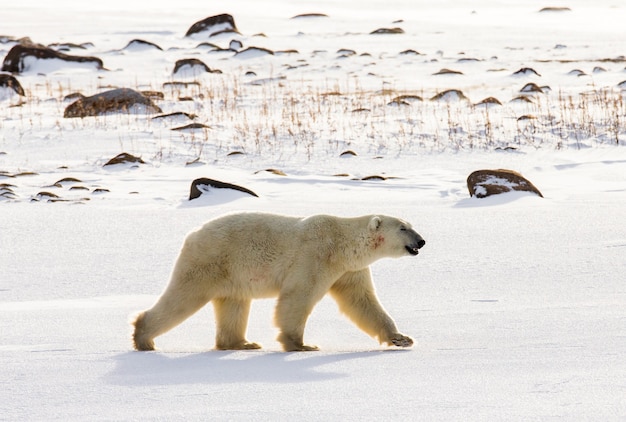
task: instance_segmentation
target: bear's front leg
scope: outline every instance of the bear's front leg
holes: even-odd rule
[[[306,322],[317,300],[312,299],[312,295],[308,292],[297,291],[297,292],[282,293],[279,297],[275,312],[275,323],[280,330],[277,340],[282,344],[284,351],[316,351],[320,349],[317,346],[304,344],[303,339],[304,330]]]
[[[330,294],[337,302],[341,311],[345,314],[361,329],[373,337],[377,338],[379,342],[400,347],[409,347],[413,345],[413,339],[399,332],[393,319],[389,316],[380,303],[376,295],[369,268],[358,271],[346,273],[334,283],[330,290]]]

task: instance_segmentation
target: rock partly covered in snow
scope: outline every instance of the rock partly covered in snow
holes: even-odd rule
[[[191,185],[189,199],[190,201],[199,197],[204,193],[210,190],[211,188],[216,189],[229,189],[245,193],[258,198],[258,195],[252,191],[246,188],[236,185],[208,178],[198,178],[193,181]]]
[[[3,61],[2,70],[7,72],[18,73],[29,70],[29,58],[37,60],[48,60],[55,59],[70,63],[75,63],[90,64],[99,69],[103,69],[103,64],[102,60],[96,57],[69,55],[38,44],[16,44],[9,52]]]
[[[24,97],[25,93],[19,81],[13,76],[8,74],[0,74],[0,88],[6,88],[10,89],[16,93],[16,94]]]
[[[160,113],[161,109],[157,106],[148,98],[139,92],[126,88],[120,88],[111,90],[88,97],[80,98],[65,109],[64,118],[95,116],[110,113],[127,113],[131,112]]]
[[[511,170],[503,169],[496,170],[481,170],[475,171],[468,176],[467,180],[467,184],[470,195],[477,198],[483,198],[488,196],[495,195],[512,191],[524,191],[531,192],[543,198],[543,194],[528,180],[519,173]]]
[[[222,14],[209,17],[195,23],[190,27],[185,35],[187,37],[197,34],[202,34],[210,37],[218,34],[232,32],[238,33],[234,18],[228,14]]]

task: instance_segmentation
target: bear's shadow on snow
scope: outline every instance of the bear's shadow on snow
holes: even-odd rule
[[[373,351],[336,353],[313,352],[305,353],[290,353],[249,351],[243,352],[215,351],[179,356],[157,352],[128,352],[112,357],[116,362],[114,369],[104,377],[109,384],[130,386],[137,385],[218,384],[256,382],[283,383],[296,383],[331,380],[351,376],[347,373],[320,370],[321,367],[344,361],[380,357],[386,354],[408,352],[404,350],[390,349]]]

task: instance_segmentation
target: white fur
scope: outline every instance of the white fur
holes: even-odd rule
[[[239,213],[224,216],[208,222],[203,227],[187,236],[167,287],[153,307],[139,314],[135,320],[134,345],[137,350],[154,350],[154,339],[179,324],[209,302],[213,303],[216,316],[216,348],[221,349],[242,349],[259,348],[259,344],[248,342],[245,337],[250,303],[253,298],[278,297],[274,320],[280,331],[279,340],[286,351],[318,349],[304,344],[303,335],[306,321],[314,306],[325,294],[330,293],[338,303],[341,310],[362,329],[383,343],[411,346],[412,340],[398,332],[395,324],[380,304],[376,296],[368,265],[381,258],[408,255],[406,248],[412,234],[420,238],[406,221],[386,216],[365,216],[353,218],[319,215],[303,218],[257,213]]]

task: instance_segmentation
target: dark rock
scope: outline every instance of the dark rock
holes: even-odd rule
[[[211,127],[207,125],[200,123],[193,123],[179,127],[173,128],[170,130],[177,131],[191,130],[198,129],[210,129]]]
[[[568,7],[545,7],[539,10],[540,13],[547,12],[567,12],[572,10]]]
[[[274,55],[273,51],[264,48],[256,47],[249,47],[245,49],[236,53],[234,57],[243,58],[252,58],[269,55]]]
[[[527,83],[520,91],[520,92],[525,93],[543,93],[543,91],[537,84],[533,83]]]
[[[124,48],[125,50],[130,49],[156,49],[162,51],[164,50],[161,47],[154,43],[139,39],[134,39],[129,42]]]
[[[230,14],[221,14],[209,17],[195,23],[190,27],[185,35],[187,37],[196,34],[206,32],[209,37],[226,32],[233,32],[238,33],[234,19]]]
[[[234,51],[239,51],[242,47],[243,49],[243,43],[239,40],[231,40],[229,44],[229,50]]]
[[[269,169],[260,170],[256,172],[255,173],[255,174],[259,174],[260,173],[265,172],[276,175],[281,176],[286,176],[286,172],[285,174],[282,170],[271,168],[267,168]]]
[[[340,154],[341,157],[345,157],[356,156],[358,155],[355,151],[351,150],[346,150]]]
[[[449,101],[468,100],[468,98],[464,95],[462,91],[453,89],[451,90],[447,90],[437,94],[431,98],[431,101]]]
[[[2,71],[16,73],[20,73],[26,70],[25,58],[29,57],[33,57],[37,59],[57,59],[71,63],[91,63],[98,69],[103,69],[103,64],[102,60],[96,57],[80,56],[75,56],[56,51],[50,48],[44,46],[33,44],[26,45],[18,44],[11,49],[3,61]]]
[[[165,96],[163,92],[159,91],[149,90],[144,90],[139,92],[149,99],[164,100]]]
[[[246,188],[236,185],[212,179],[206,178],[200,178],[194,180],[191,185],[189,199],[190,201],[199,197],[205,192],[211,188],[218,189],[229,189],[234,190],[248,194],[255,197],[258,197],[258,195],[250,190]]]
[[[145,162],[140,158],[124,152],[119,154],[115,157],[109,160],[104,166],[133,163],[145,164]]]
[[[210,73],[212,70],[205,63],[198,59],[194,58],[190,58],[186,59],[183,59],[176,61],[173,72],[175,74],[185,67],[189,67],[190,70],[194,70],[197,69],[201,71]]]
[[[497,98],[493,97],[489,97],[484,99],[475,105],[502,105],[502,104]]]
[[[586,73],[583,71],[579,69],[574,69],[569,72],[568,71],[568,75],[580,77],[581,76],[586,76]]]
[[[370,35],[385,34],[404,34],[404,30],[398,27],[393,27],[395,28],[380,28],[371,32]]]
[[[498,169],[496,170],[479,170],[470,174],[467,179],[467,184],[470,195],[477,198],[483,198],[488,196],[495,195],[512,191],[524,191],[531,192],[543,198],[543,194],[529,181],[517,172],[505,169]]]
[[[412,49],[408,49],[398,53],[401,55],[412,55],[416,56],[419,55],[423,55],[417,51]]]
[[[65,96],[63,99],[65,101],[76,101],[74,100],[85,98],[85,97],[86,96],[79,92],[75,92]]]
[[[68,43],[57,43],[49,44],[48,47],[53,48],[58,51],[69,51],[72,49],[76,49],[85,50],[89,47],[93,47],[93,44],[91,43],[75,44],[77,43],[66,42]]]
[[[518,76],[525,76],[532,75],[541,76],[539,73],[532,68],[526,67],[522,68],[521,68],[517,71],[513,73],[513,75]]]
[[[61,186],[65,183],[81,183],[83,182],[79,179],[71,177],[65,177],[67,178],[63,178],[54,183],[54,185],[61,185]]]
[[[328,18],[328,15],[321,13],[307,13],[303,14],[299,14],[292,17],[290,19],[310,18]]]
[[[411,103],[416,102],[422,102],[423,98],[417,95],[406,94],[408,95],[403,95],[397,96],[391,101],[394,102],[403,102],[411,104]]]
[[[183,112],[171,112],[173,113],[163,114],[152,117],[152,120],[156,120],[174,118],[185,118],[191,120],[195,119],[197,117],[195,114]]]
[[[59,199],[61,198],[57,195],[53,193],[45,191],[43,191],[36,194],[35,197],[38,200],[54,200]]]
[[[434,75],[462,75],[464,74],[460,71],[453,70],[445,68],[442,69],[435,73],[432,74]]]
[[[142,105],[146,107],[149,113],[160,113],[161,109],[157,106],[148,98],[136,91],[126,88],[121,88],[108,91],[88,97],[81,98],[68,106],[65,110],[64,117],[67,118],[95,116],[107,113],[128,113],[131,107],[137,105]]]
[[[0,87],[4,87],[9,88],[14,90],[18,95],[22,96],[26,95],[21,85],[17,79],[13,76],[8,74],[0,74]]]

